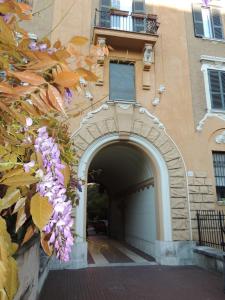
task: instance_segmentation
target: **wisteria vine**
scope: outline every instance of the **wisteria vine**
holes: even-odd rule
[[[54,209],[53,214],[48,224],[44,227],[43,232],[50,235],[49,243],[52,245],[56,253],[57,258],[62,261],[69,261],[69,256],[71,252],[73,243],[72,227],[73,221],[71,216],[72,212],[72,205],[71,200],[67,199],[66,190],[64,182],[64,177],[61,171],[64,167],[60,159],[60,151],[57,144],[52,137],[49,137],[46,127],[41,127],[38,131],[38,135],[35,141],[35,151],[41,155],[43,166],[43,170],[39,170],[38,174],[40,177],[40,181],[37,185],[37,191],[44,197],[48,197],[48,201],[52,204]]]

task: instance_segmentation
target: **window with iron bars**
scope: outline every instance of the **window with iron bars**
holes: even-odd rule
[[[216,185],[217,199],[219,201],[225,201],[225,152],[221,152],[213,151],[213,162],[215,178]]]

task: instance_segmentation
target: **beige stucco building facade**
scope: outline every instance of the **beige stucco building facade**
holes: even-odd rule
[[[191,249],[194,241],[198,240],[196,211],[202,209],[223,209],[223,185],[219,186],[215,175],[215,152],[222,156],[225,152],[225,109],[223,102],[225,95],[224,73],[225,67],[225,41],[223,37],[225,30],[225,8],[224,1],[211,1],[207,6],[201,1],[181,0],[146,0],[143,7],[140,0],[132,6],[132,1],[119,1],[77,0],[55,0],[51,6],[48,0],[37,1],[33,0],[33,12],[48,8],[35,15],[29,30],[42,37],[48,34],[53,42],[59,39],[66,43],[73,35],[84,35],[90,40],[89,45],[84,49],[88,52],[91,44],[105,43],[113,48],[103,62],[99,60],[98,71],[99,81],[89,87],[93,96],[93,106],[70,123],[71,135],[74,140],[79,158],[78,175],[85,182],[75,214],[75,230],[78,235],[70,267],[78,267],[87,265],[86,220],[86,206],[88,174],[91,170],[102,169],[103,174],[95,180],[106,188],[112,202],[110,215],[112,235],[119,239],[124,239],[130,244],[155,257],[157,261],[163,264],[189,264],[192,258]],[[79,95],[73,100],[83,108],[91,105]],[[124,74],[126,68],[130,75],[114,78],[120,71]],[[98,10],[112,10],[103,16]],[[127,93],[132,93],[133,98],[121,97]],[[219,77],[217,86],[212,86]],[[135,79],[131,84],[130,78]]]

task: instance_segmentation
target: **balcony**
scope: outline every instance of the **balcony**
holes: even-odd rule
[[[106,43],[116,49],[142,50],[145,44],[150,44],[154,45],[156,43],[158,36],[157,32],[159,27],[156,15],[147,14],[143,14],[131,13],[127,11],[123,11],[115,9],[105,10],[100,10],[96,9],[95,14],[94,26],[93,41],[96,45],[98,37],[106,37]]]

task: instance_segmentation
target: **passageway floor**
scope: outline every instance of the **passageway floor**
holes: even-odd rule
[[[223,292],[222,275],[213,272],[209,272],[199,268],[191,266],[179,267],[169,267],[156,265],[146,266],[100,267],[96,268],[90,267],[86,269],[76,270],[72,270],[50,271],[40,296],[40,300],[129,300],[206,300],[225,300],[225,295]]]

